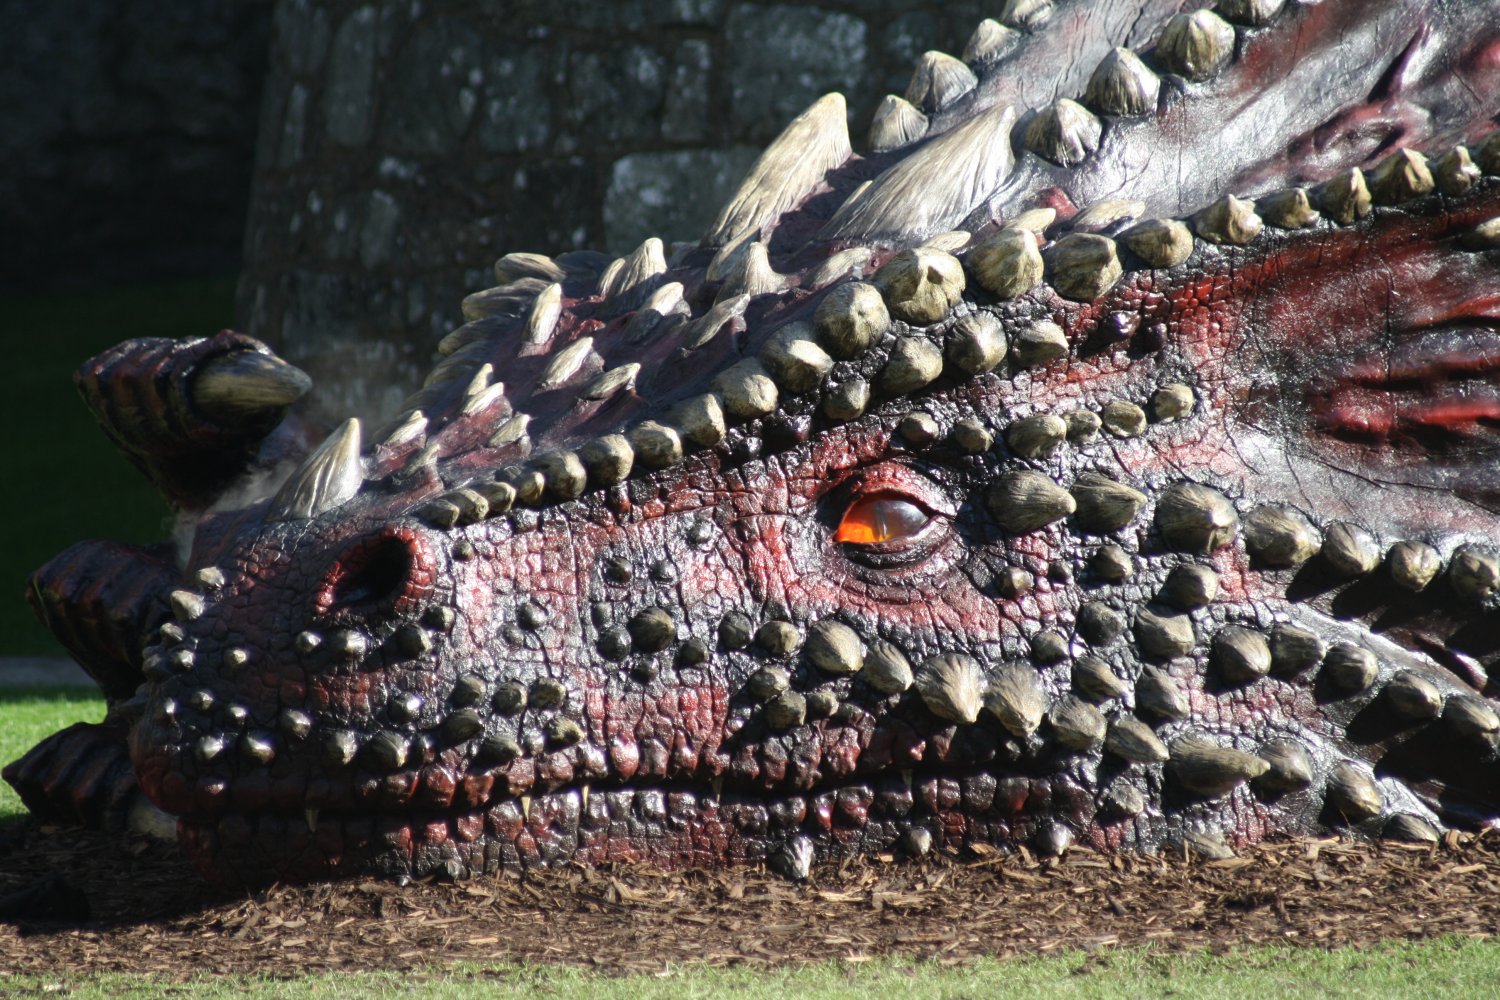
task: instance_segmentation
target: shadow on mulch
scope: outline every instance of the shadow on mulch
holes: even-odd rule
[[[918,863],[872,858],[818,871],[804,886],[752,869],[669,872],[633,866],[510,873],[457,883],[396,883],[366,879],[230,895],[210,890],[172,848],[22,821],[0,828],[0,898],[57,873],[86,897],[91,916],[85,922],[0,925],[0,967],[18,973],[84,970],[146,972],[182,978],[197,974],[407,968],[467,960],[574,964],[618,973],[661,969],[666,963],[775,964],[849,960],[892,954],[936,960],[1148,945],[1160,951],[1211,950],[1267,944],[1331,947],[1447,935],[1490,937],[1500,929],[1500,837],[1453,835],[1435,846],[1370,845],[1331,838],[1262,844],[1236,858],[1206,862],[1166,856],[1105,856],[1076,848],[1060,861],[1039,861],[1024,854],[944,857]]]

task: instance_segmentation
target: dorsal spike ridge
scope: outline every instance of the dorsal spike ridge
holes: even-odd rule
[[[761,238],[782,214],[795,206],[822,181],[827,171],[844,163],[852,154],[847,125],[847,111],[844,96],[835,92],[823,96],[789,124],[761,155],[731,200],[725,205],[703,238],[703,246],[718,246],[750,230]]]

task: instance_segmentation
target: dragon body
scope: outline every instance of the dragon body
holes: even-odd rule
[[[876,849],[918,854],[970,844],[1223,852],[1260,838],[1336,828],[1421,842],[1500,817],[1500,138],[1500,19],[1491,3],[1225,0],[1209,11],[1168,4],[1011,0],[958,57],[928,52],[904,97],[887,97],[856,154],[839,94],[821,98],[772,143],[698,245],[644,244],[629,256],[508,254],[496,264],[497,287],[470,296],[426,383],[384,429],[348,422],[322,439],[294,416],[307,379],[248,337],[130,342],[84,366],[79,383],[105,428],[182,512],[178,544],[150,550],[83,542],[37,572],[28,596],[112,700],[108,719],[54,736],[5,772],[35,811],[93,823],[167,822],[205,873],[221,881],[314,878],[360,869],[458,876],[509,865],[641,858],[672,866],[764,861],[797,878],[820,858]]]

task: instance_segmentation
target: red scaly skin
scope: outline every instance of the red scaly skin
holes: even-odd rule
[[[1325,2],[1229,31],[1236,63],[1202,80],[1166,74],[1155,110],[1107,115],[1088,164],[1075,170],[1024,151],[987,200],[961,204],[920,234],[961,229],[954,257],[924,250],[924,285],[952,292],[935,318],[912,314],[894,276],[919,240],[898,220],[873,233],[839,231],[834,210],[1002,100],[1029,100],[998,65],[946,108],[928,108],[930,145],[834,162],[759,232],[777,268],[769,278],[705,245],[660,268],[645,245],[627,267],[650,272],[634,289],[580,259],[521,263],[445,343],[410,430],[382,436],[357,460],[310,459],[276,496],[198,518],[172,623],[157,629],[140,587],[120,588],[116,620],[140,623],[144,686],[114,707],[142,793],[177,820],[181,842],[210,879],[248,883],[367,870],[459,876],[504,865],[637,859],[673,866],[765,861],[801,878],[812,856],[973,844],[1215,849],[1333,827],[1422,839],[1447,827],[1492,824],[1500,810],[1495,704],[1500,642],[1496,571],[1497,237],[1500,185],[1473,170],[1460,191],[1380,189],[1374,212],[1233,240],[1202,219],[1187,259],[1151,267],[1128,240],[1135,216],[1196,210],[1230,189],[1260,198],[1285,181],[1346,177],[1403,138],[1442,150],[1478,136],[1497,99],[1492,31],[1461,8]],[[693,438],[677,407],[730,396],[714,377],[744,357],[773,367],[778,401],[650,468],[649,438],[632,438],[635,473],[568,484],[566,461],[647,416]],[[119,771],[118,735],[72,734],[67,746],[90,744],[89,779],[60,766],[60,737],[6,772],[38,808],[124,794],[97,776]],[[1094,295],[1061,295],[1075,206],[1113,196],[1123,273]],[[1037,204],[1061,213],[1042,225],[1047,279],[1003,296],[980,277],[980,249]],[[1091,13],[1062,2],[1052,31],[1032,31],[1007,67],[1047,67],[1060,50],[1103,56],[1123,6]],[[848,274],[872,281],[893,316],[864,348],[841,353],[814,318]],[[112,405],[173,351],[150,342],[119,348],[93,397]],[[1068,510],[1091,474],[1140,492],[1117,525]],[[101,406],[112,432],[159,470],[180,438]],[[903,505],[903,529],[880,543],[840,540],[840,525],[875,500]],[[1012,437],[1028,417],[1105,413],[1106,431],[1078,424],[1034,454]],[[967,321],[995,319],[1013,350],[976,371],[958,359]],[[773,338],[805,328],[834,351],[812,378],[779,360]],[[884,391],[900,347],[915,344],[948,361],[913,390]],[[50,614],[75,635],[87,617],[66,560],[46,582]],[[1047,516],[1020,527],[1006,487],[1024,472],[1046,485]],[[1066,357],[1025,364],[1017,343],[1042,320],[1064,329]],[[1430,544],[1437,576],[1399,587],[1394,544]],[[1272,554],[1299,529],[1261,529],[1268,504],[1287,509],[1309,536],[1295,559]],[[860,417],[832,417],[833,393],[864,380],[875,393]],[[1183,487],[1198,488],[1186,517],[1230,518],[1206,540],[1174,520]],[[836,250],[869,243],[870,259],[825,280],[811,277]],[[952,195],[942,161],[911,208],[926,213]],[[1190,601],[1176,589],[1184,568],[1210,571],[1218,591]],[[1156,38],[1173,5],[1142,3],[1129,21]],[[741,286],[751,291],[717,331],[697,326]],[[204,487],[178,461],[162,487],[181,496]],[[1005,697],[1012,680],[1041,702],[1028,723]],[[193,412],[190,388],[146,412]],[[1185,385],[1188,409],[1170,414],[1157,394]],[[191,385],[192,344],[168,384]],[[1035,109],[1022,107],[1014,142],[1027,143]],[[640,364],[609,393],[595,379]],[[1076,66],[1059,76],[1056,94],[1076,90]],[[1474,154],[1494,175],[1500,145]],[[819,106],[842,129],[842,104]],[[1337,196],[1312,194],[1330,216]]]

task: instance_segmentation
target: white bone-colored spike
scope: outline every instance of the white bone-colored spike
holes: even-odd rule
[[[526,341],[533,344],[545,342],[554,332],[561,314],[562,286],[557,283],[552,283],[543,290],[533,302],[526,321]]]
[[[612,264],[601,280],[601,295],[606,298],[627,293],[641,283],[666,271],[664,246],[660,238],[650,237],[620,263],[618,269]]]
[[[706,269],[705,276],[708,281],[719,282],[724,281],[738,265],[741,257],[750,244],[758,238],[758,232],[753,228],[748,228],[724,243],[715,254]]]
[[[978,24],[962,52],[963,61],[973,67],[982,66],[1004,56],[1020,38],[1019,33],[993,19],[986,18]]]
[[[962,61],[944,52],[933,50],[924,53],[918,60],[905,95],[907,100],[918,107],[933,113],[945,109],[974,89],[978,81],[973,71]]]
[[[727,277],[716,298],[716,302],[727,301],[741,295],[753,296],[778,292],[786,287],[786,278],[772,269],[765,244],[757,241],[749,246],[739,259],[737,268]]]
[[[720,297],[704,315],[693,322],[683,334],[683,345],[686,350],[694,350],[711,341],[730,320],[743,315],[751,296],[744,293],[726,298]]]
[[[602,299],[607,299],[614,293],[620,276],[625,266],[625,258],[617,258],[609,263],[605,268],[598,279],[597,292]]]
[[[684,285],[680,282],[669,282],[657,289],[647,300],[643,306],[643,310],[650,310],[660,315],[665,316],[677,309],[683,302]]]
[[[538,384],[538,389],[543,390],[554,388],[565,383],[579,371],[593,346],[593,337],[583,337],[560,351],[547,365]]]
[[[724,206],[703,239],[704,246],[717,246],[747,230],[755,231],[758,239],[786,211],[793,207],[822,181],[827,171],[845,162],[853,154],[847,128],[845,99],[841,93],[831,93],[819,99],[791,123],[765,150],[747,175],[733,198]]]
[[[390,447],[396,447],[412,442],[425,435],[428,425],[427,417],[418,409],[410,412],[402,422],[391,431],[384,440],[384,444]]]
[[[873,115],[867,138],[868,145],[873,152],[883,152],[904,147],[926,135],[929,125],[927,117],[907,100],[895,95],[886,95],[877,107]]]
[[[992,196],[1012,170],[1015,161],[1008,138],[1016,116],[1012,106],[998,105],[934,140],[886,170],[865,189],[852,195],[819,234],[824,238],[856,239],[923,237],[941,231],[957,229],[966,216]]]
[[[531,419],[530,415],[523,413],[515,413],[502,423],[488,441],[488,445],[492,447],[502,447],[517,443],[527,436],[529,423]]]
[[[464,394],[465,399],[475,396],[489,388],[494,369],[492,364],[486,363],[478,368],[465,389]]]
[[[302,465],[279,490],[268,509],[268,521],[281,521],[310,519],[338,506],[357,494],[364,478],[360,457],[361,445],[361,426],[358,418],[349,418],[303,461]]]
[[[853,273],[863,273],[864,267],[874,254],[872,248],[860,246],[848,248],[831,256],[817,267],[802,286],[806,289],[819,289]]]
[[[1001,21],[1015,28],[1026,30],[1034,30],[1044,25],[1050,18],[1053,12],[1053,0],[1008,0],[998,17]]]
[[[505,385],[501,383],[494,383],[483,390],[467,398],[462,406],[460,415],[465,417],[480,413],[488,409],[502,399],[505,395]]]

